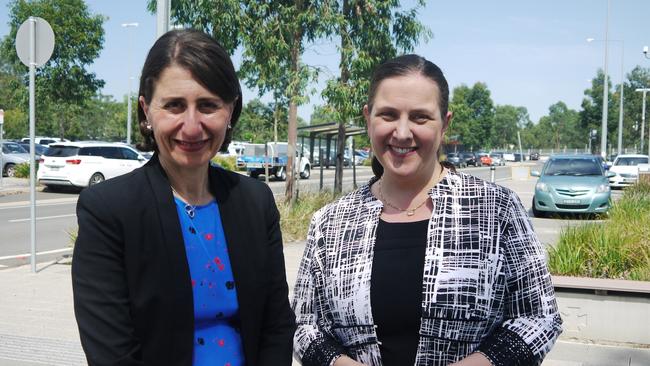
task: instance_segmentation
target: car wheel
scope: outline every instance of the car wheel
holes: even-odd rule
[[[89,181],[89,186],[91,186],[102,182],[105,180],[104,176],[100,173],[94,173],[91,177]]]
[[[300,177],[303,179],[308,179],[310,176],[310,168],[309,166],[305,166],[305,169],[300,173]]]
[[[8,177],[14,177],[15,175],[16,170],[15,169],[15,165],[12,163],[7,163],[5,166],[4,171],[4,175]]]
[[[535,206],[535,200],[533,196],[532,207],[532,212],[534,217],[540,218],[544,218],[546,215],[543,211],[537,210]]]
[[[251,171],[250,170],[249,175],[250,177],[256,179],[258,179],[259,175],[259,173]]]
[[[277,180],[281,181],[285,181],[287,177],[286,172],[286,171],[283,167],[276,171],[275,176]]]

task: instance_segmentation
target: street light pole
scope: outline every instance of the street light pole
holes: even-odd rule
[[[130,145],[131,143],[132,117],[132,84],[131,65],[132,41],[133,37],[129,37],[128,51],[127,60],[128,82],[127,108],[127,124],[126,139],[126,143]],[[121,24],[122,27],[127,28],[134,27],[138,27],[139,23],[135,22],[131,23],[125,23]]]
[[[635,92],[642,92],[643,97],[642,104],[642,115],[641,136],[641,144],[640,151],[643,152],[644,146],[644,137],[645,121],[646,99],[646,94],[650,89],[650,88],[639,88],[635,90],[637,91]],[[648,145],[649,149],[648,155],[649,154],[650,156],[650,141]],[[650,131],[649,133],[649,138],[650,136]]]
[[[604,72],[603,95],[603,103],[601,132],[601,157],[606,160],[607,137],[607,133],[608,95],[608,50],[608,27],[610,4],[610,0],[607,1],[606,25],[605,29],[604,66]]]

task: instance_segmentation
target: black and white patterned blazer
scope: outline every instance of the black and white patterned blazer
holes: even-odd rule
[[[476,351],[483,353],[495,365],[539,365],[561,332],[562,321],[558,312],[550,275],[546,267],[545,251],[535,234],[526,211],[515,193],[507,189],[463,173],[450,172],[429,192],[434,208],[429,224],[423,279],[420,336],[415,365],[449,365]],[[306,248],[300,265],[292,303],[298,327],[294,337],[294,354],[305,365],[330,366],[338,354],[345,354],[362,363],[372,366],[382,365],[376,332],[371,310],[370,291],[373,250],[382,203],[370,193],[370,186],[376,181],[374,177],[368,184],[319,210],[313,217],[309,229]]]

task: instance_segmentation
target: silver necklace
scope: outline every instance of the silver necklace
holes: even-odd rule
[[[415,207],[411,209],[407,208],[406,209],[398,207],[389,202],[383,195],[383,181],[380,179],[378,192],[380,197],[380,200],[390,207],[401,212],[405,212],[407,216],[413,216],[415,213],[415,211],[422,207],[429,199],[428,195],[422,202]],[[438,181],[440,178],[444,172],[444,167],[441,166],[441,171],[438,176]]]
[[[172,190],[185,204],[184,209],[189,218],[192,219],[195,217],[196,207],[196,205],[192,205],[188,203],[188,201],[184,199],[182,195],[180,195],[176,189],[170,184],[170,186]]]

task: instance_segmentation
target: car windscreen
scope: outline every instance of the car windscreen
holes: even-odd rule
[[[647,164],[648,162],[648,158],[644,157],[619,157],[614,165],[617,166],[636,166],[640,164]]]
[[[544,175],[556,176],[563,175],[574,176],[597,175],[603,175],[602,167],[595,158],[593,159],[554,159],[549,162]]]
[[[78,154],[79,148],[74,146],[51,146],[44,152],[43,156],[58,157],[67,157],[74,156]]]
[[[6,154],[8,154],[27,153],[29,151],[27,151],[22,147],[18,144],[14,143],[3,143],[2,148],[2,152]]]

